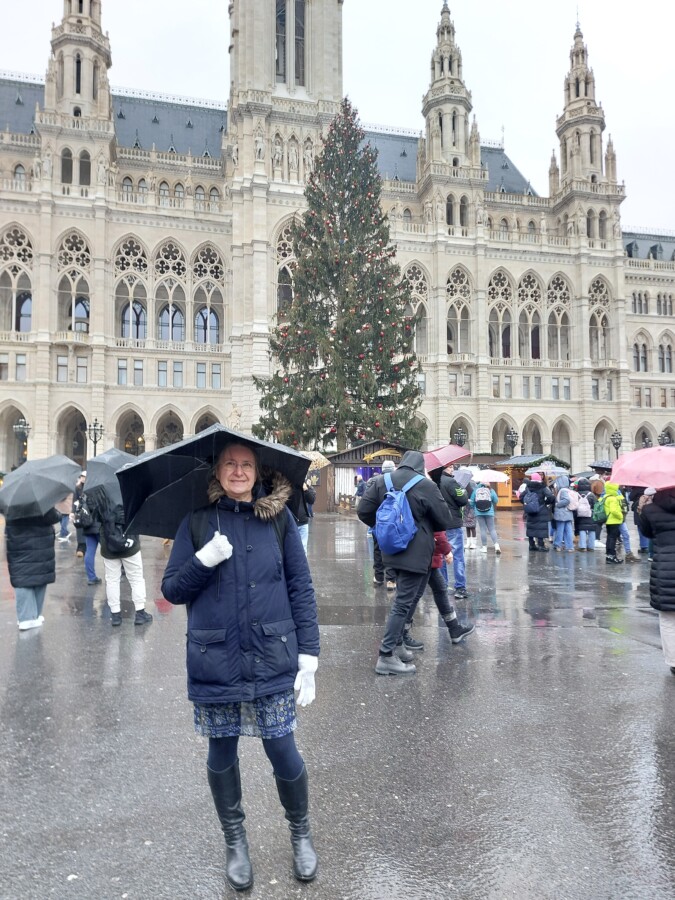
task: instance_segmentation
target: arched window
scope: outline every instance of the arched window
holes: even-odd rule
[[[89,152],[85,150],[80,152],[79,161],[79,182],[81,186],[91,186],[91,160]]]
[[[133,181],[130,176],[126,176],[122,182],[122,191],[124,195],[128,197],[133,194]]]
[[[220,199],[220,195],[219,191],[216,187],[212,187],[209,194],[211,207],[212,211],[217,211]]]
[[[75,94],[79,95],[81,93],[82,75],[82,59],[78,53],[75,58]]]
[[[287,316],[293,301],[293,285],[291,271],[285,266],[280,269],[278,276],[277,291],[277,316],[281,319]]]
[[[404,313],[405,318],[410,319],[416,318],[414,340],[414,351],[419,356],[425,356],[428,352],[428,318],[426,305],[423,303],[419,303],[414,311],[410,304],[407,304]]]
[[[279,83],[285,83],[287,70],[286,64],[287,56],[287,31],[286,8],[286,0],[276,0],[276,81]]]
[[[176,183],[174,190],[174,195],[177,200],[182,201],[185,195],[185,191],[184,186],[180,183]]]
[[[167,340],[177,342],[183,342],[185,339],[185,318],[181,309],[168,305],[160,310],[158,325],[158,338],[161,340]]]
[[[26,172],[24,166],[20,164],[17,164],[14,170],[14,180],[21,185],[25,184],[26,178]]]
[[[64,148],[61,154],[61,180],[63,184],[68,185],[72,184],[73,180],[73,157],[72,152],[69,148]]]
[[[636,342],[633,346],[633,367],[634,371],[639,372],[640,370],[640,353],[639,346]]]
[[[26,333],[31,331],[32,323],[32,294],[29,292],[23,292],[17,295],[16,302],[16,312],[15,331]]]
[[[460,227],[468,227],[469,223],[469,202],[467,197],[463,196],[460,201]]]
[[[410,209],[406,207],[403,211],[403,218],[404,222],[408,223],[412,222],[412,213]]]
[[[58,293],[59,323],[61,330],[82,333],[88,333],[90,324],[90,310],[89,289],[87,280],[75,270],[70,270],[60,279]]]
[[[591,315],[589,330],[589,338],[591,359],[596,362],[603,361],[608,358],[609,348],[609,320],[607,316],[604,312],[596,311]]]
[[[454,225],[454,199],[452,195],[448,195],[446,202],[446,223],[449,227]]]
[[[607,215],[604,210],[600,212],[598,220],[598,236],[600,240],[607,240]]]
[[[593,210],[589,210],[586,217],[586,234],[587,238],[591,239],[595,237],[595,214]]]
[[[512,320],[510,310],[498,307],[493,307],[490,312],[489,321],[489,353],[492,358],[511,358],[511,328]]]
[[[665,372],[672,375],[673,369],[673,353],[672,348],[670,344],[667,344],[665,350]]]
[[[522,310],[519,317],[518,338],[519,346],[518,350],[520,358],[525,361],[541,358],[540,335],[541,318],[539,312],[531,309]]]
[[[202,306],[197,312],[195,318],[195,341],[200,344],[218,344],[220,341],[220,333],[218,315],[212,310]]]
[[[195,189],[195,193],[194,195],[196,201],[201,202],[205,201],[206,196],[204,187],[202,185],[198,185]]]
[[[469,279],[465,271],[457,266],[449,275],[446,285],[446,298],[448,302],[447,331],[447,351],[448,355],[471,352],[470,310],[471,290]]]
[[[159,184],[159,205],[164,207],[169,206],[170,196],[170,189],[168,184],[165,180]]]
[[[304,86],[306,81],[305,76],[306,7],[306,0],[295,0],[295,83],[299,86]]]
[[[141,195],[146,195],[148,192],[148,186],[145,178],[140,178],[138,184],[138,193]]]
[[[122,312],[121,327],[121,337],[137,340],[145,340],[147,336],[147,313],[142,303],[138,301],[134,301],[130,308],[128,303],[124,305]]]
[[[95,102],[98,98],[98,86],[100,75],[100,67],[98,61],[95,61],[93,66],[92,79],[92,97]]]
[[[499,234],[500,238],[504,239],[508,237],[509,231],[509,227],[507,218],[501,218],[499,226]]]

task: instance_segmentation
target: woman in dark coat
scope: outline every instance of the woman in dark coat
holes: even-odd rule
[[[660,630],[665,661],[675,675],[675,487],[662,491],[658,491],[653,495],[652,502],[643,506],[640,513],[640,527],[643,534],[653,542],[653,559],[650,572],[650,602],[652,607],[659,611]]]
[[[540,474],[534,473],[528,483],[525,491],[521,493],[520,499],[524,506],[526,525],[526,534],[528,538],[530,551],[549,552],[545,542],[549,535],[550,522],[552,518],[551,509],[554,503],[554,495],[544,483]],[[527,508],[533,504],[532,497],[536,497],[536,510],[531,512]]]
[[[63,515],[69,514],[72,507],[72,498],[68,498],[42,516],[7,521],[5,530],[6,552],[10,581],[15,590],[18,626],[23,631],[42,626],[44,620],[42,613],[47,585],[55,582],[55,538],[54,525],[60,522]]]
[[[195,730],[210,739],[206,773],[226,841],[226,875],[231,886],[240,891],[252,886],[253,876],[245,830],[237,750],[240,735],[261,737],[264,750],[272,764],[279,796],[290,825],[295,877],[306,882],[315,878],[318,864],[308,820],[308,781],[304,762],[295,745],[296,711],[294,688],[300,691],[297,702],[304,707],[315,697],[314,674],[318,666],[319,636],[315,596],[307,561],[295,521],[285,505],[292,491],[289,481],[274,472],[269,490],[263,483],[256,456],[250,446],[232,442],[221,452],[209,488],[210,507],[187,516],[178,529],[161,587],[170,603],[187,605],[187,654],[188,698],[194,702]]]

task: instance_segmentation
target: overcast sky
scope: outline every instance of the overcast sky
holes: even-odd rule
[[[606,114],[607,133],[612,135],[617,156],[618,178],[626,183],[627,198],[622,207],[622,226],[675,230],[675,173],[672,169],[675,129],[672,103],[675,92],[675,54],[672,49],[675,26],[675,5],[661,0],[518,0],[458,0],[449,4],[463,58],[465,81],[473,96],[474,109],[482,140],[501,140],[503,127],[506,151],[537,192],[546,196],[551,152],[559,149],[554,124],[563,107],[563,86],[578,13],[596,80],[596,96]],[[103,26],[110,34],[113,58],[112,85],[219,100],[229,98],[227,0],[103,0]],[[344,89],[358,108],[363,122],[422,130],[421,99],[429,84],[429,63],[443,0],[344,0]],[[24,15],[4,16],[0,36],[0,69],[44,75],[49,52],[50,23],[62,17],[63,0],[26,0],[23,9],[30,10],[31,34]]]

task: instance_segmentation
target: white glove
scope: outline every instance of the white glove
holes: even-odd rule
[[[232,556],[233,549],[227,537],[216,531],[212,539],[194,554],[200,562],[205,566],[211,568],[215,567]]]
[[[314,673],[318,670],[318,657],[305,654],[298,654],[298,671],[294,685],[294,689],[299,692],[296,703],[303,707],[312,703],[316,696],[315,681]]]

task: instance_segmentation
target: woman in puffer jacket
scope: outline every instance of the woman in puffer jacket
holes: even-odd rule
[[[596,499],[591,489],[591,484],[588,479],[582,478],[577,482],[577,491],[579,495],[579,502],[576,514],[576,526],[579,536],[578,551],[591,551],[595,550],[596,534],[596,524],[593,520],[592,515]]]
[[[664,658],[671,671],[675,676],[675,488],[654,493],[651,502],[645,502],[639,513],[641,530],[653,543],[653,559],[650,572],[650,602],[652,607],[658,611]]]
[[[293,492],[290,483],[278,472],[265,479],[251,445],[234,442],[225,447],[215,465],[208,492],[210,505],[187,516],[179,527],[161,586],[168,601],[187,606],[187,650],[188,696],[194,703],[195,731],[209,738],[207,776],[226,842],[226,877],[233,888],[244,891],[254,883],[245,829],[238,758],[239,736],[258,736],[273,767],[278,794],[290,825],[295,877],[308,882],[316,876],[318,864],[308,819],[308,779],[305,765],[295,743],[296,705],[293,689],[299,690],[298,704],[305,707],[315,696],[314,674],[318,665],[319,635],[316,601],[306,556],[295,521],[285,504]]]

